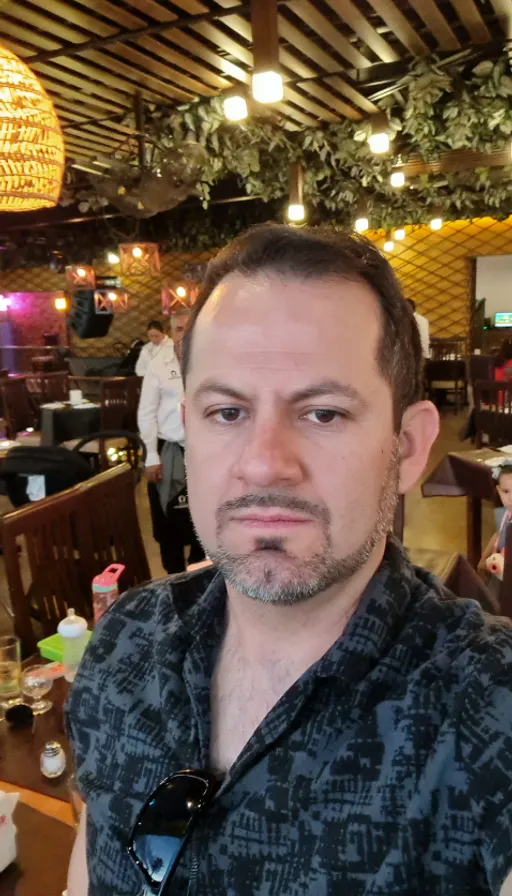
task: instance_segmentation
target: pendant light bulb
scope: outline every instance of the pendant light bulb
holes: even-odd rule
[[[401,171],[394,171],[391,175],[390,180],[391,186],[395,188],[402,188],[405,184],[405,174]]]
[[[355,223],[354,228],[357,233],[363,233],[369,229],[369,222],[368,218],[363,216],[356,219]]]
[[[284,93],[283,79],[281,74],[276,71],[264,71],[254,73],[252,77],[252,94],[255,100],[262,104],[266,104],[279,102],[283,99]]]
[[[399,241],[403,240],[406,236],[406,232],[405,228],[397,228],[394,232],[393,236],[394,240]]]
[[[234,94],[228,95],[223,99],[223,108],[225,116],[228,121],[236,122],[245,120],[248,116],[248,107],[246,99],[243,95],[238,93]]]
[[[440,217],[433,217],[430,222],[430,226],[431,230],[435,231],[439,231],[442,228],[443,224],[443,219]]]

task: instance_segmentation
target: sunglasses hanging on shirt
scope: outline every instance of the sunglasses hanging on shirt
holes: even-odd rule
[[[161,783],[146,801],[133,827],[128,848],[129,855],[144,875],[145,881],[143,896],[160,896],[173,876],[184,849],[198,819],[208,806],[220,784],[219,780],[209,772],[192,770],[185,770],[172,775]]]

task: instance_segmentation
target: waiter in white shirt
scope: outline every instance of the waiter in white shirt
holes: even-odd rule
[[[138,358],[135,369],[136,375],[142,377],[144,376],[151,361],[159,355],[161,351],[169,348],[173,349],[172,340],[165,334],[163,324],[157,320],[151,320],[147,327],[147,333],[149,341],[142,349]]]
[[[179,363],[175,353],[172,340],[168,339],[166,345],[148,365],[143,382],[138,412],[139,431],[147,450],[146,473],[154,539],[159,543],[163,568],[170,574],[183,571],[186,567],[184,548],[190,544],[189,563],[196,563],[204,558],[204,552],[195,534],[189,512],[186,488],[183,444],[184,434],[181,413],[181,405],[184,393]]]
[[[416,303],[411,299],[406,299],[413,312],[418,329],[422,348],[423,356],[426,359],[430,358],[430,326],[427,318],[416,311]]]

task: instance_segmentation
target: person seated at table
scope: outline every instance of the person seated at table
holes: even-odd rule
[[[418,332],[390,263],[372,243],[349,235],[264,224],[239,237],[211,261],[183,341],[184,412],[189,499],[195,527],[215,567],[138,587],[117,601],[96,627],[71,692],[67,718],[74,749],[78,783],[86,803],[69,874],[68,896],[198,893],[207,896],[315,896],[344,893],[350,896],[509,896],[512,892],[512,629],[507,621],[487,617],[475,601],[454,599],[432,575],[412,565],[399,542],[390,536],[399,496],[411,490],[423,473],[439,429],[439,415],[432,403],[420,400],[422,353]]]
[[[493,564],[491,559],[497,554],[501,554],[504,550],[506,541],[507,529],[512,520],[512,458],[504,460],[503,464],[494,468],[493,475],[496,481],[497,491],[502,502],[504,510],[498,532],[494,533],[483,553],[478,566],[478,570],[483,573],[491,571]]]
[[[138,423],[141,437],[146,445],[147,454],[145,471],[148,482],[148,493],[154,538],[159,543],[162,565],[168,574],[182,572],[186,567],[184,546],[190,546],[189,562],[195,563],[204,559],[204,552],[198,541],[191,521],[187,498],[183,443],[184,434],[181,410],[183,387],[179,362],[175,354],[172,340],[167,340],[168,344],[150,363],[144,376],[138,410]]]
[[[136,375],[142,377],[144,376],[151,361],[153,360],[163,351],[172,349],[172,354],[174,354],[174,348],[170,339],[166,334],[162,323],[157,320],[153,320],[148,323],[147,330],[149,341],[142,349],[139,355],[135,368]]]
[[[496,381],[507,381],[512,379],[512,340],[505,338],[502,342],[498,353],[495,360],[495,364],[494,377]]]

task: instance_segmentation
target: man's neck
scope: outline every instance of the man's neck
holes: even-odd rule
[[[381,564],[385,549],[385,540],[376,546],[365,565],[347,582],[336,585],[308,600],[294,605],[279,605],[265,603],[249,598],[231,586],[227,585],[227,620],[226,641],[236,646],[247,662],[264,666],[278,657],[294,666],[302,667],[299,675],[323,656],[342,634],[354,613],[367,586]]]

